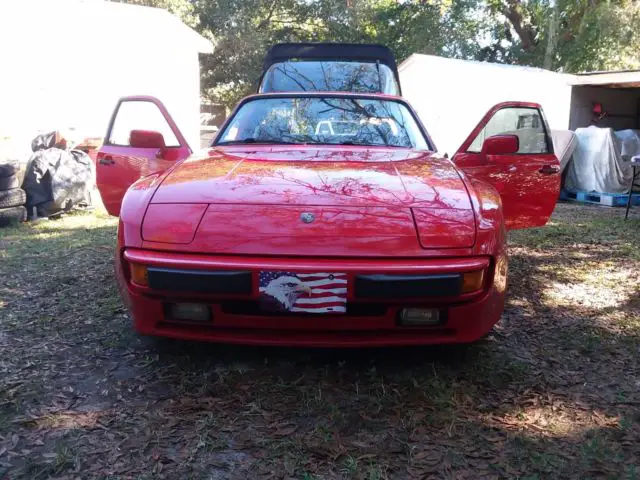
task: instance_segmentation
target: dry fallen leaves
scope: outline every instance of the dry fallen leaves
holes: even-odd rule
[[[154,475],[159,478],[462,478],[629,478],[640,469],[640,405],[637,396],[640,374],[640,254],[637,247],[640,214],[625,223],[617,211],[560,204],[551,225],[540,229],[510,233],[510,294],[502,321],[488,341],[464,353],[418,349],[384,351],[318,352],[213,346],[178,342],[152,347],[133,335],[112,281],[112,255],[116,220],[92,216],[72,216],[40,226],[0,232],[0,349],[0,479],[7,468],[11,478],[142,478]]]

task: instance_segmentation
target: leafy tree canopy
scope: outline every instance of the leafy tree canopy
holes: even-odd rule
[[[254,90],[261,71],[262,60],[268,48],[275,43],[290,41],[373,42],[388,45],[400,61],[416,52],[468,58],[474,58],[481,52],[476,40],[481,35],[485,25],[477,11],[477,2],[473,0],[396,1],[392,0],[247,0],[240,2],[229,0],[195,0],[195,11],[199,17],[201,29],[210,32],[214,39],[215,51],[205,62],[204,86],[214,99],[228,106],[235,104],[239,98]]]
[[[210,99],[231,108],[238,99],[254,90],[261,70],[262,60],[268,48],[275,43],[289,41],[377,42],[389,46],[400,62],[415,52],[459,58],[536,66],[566,72],[631,68],[640,68],[640,54],[636,53],[640,40],[640,1],[635,0],[257,0],[118,0],[168,9],[213,41],[215,48],[214,54],[204,59],[203,91]]]
[[[632,0],[487,0],[487,7],[493,20],[494,31],[492,44],[483,50],[479,58],[510,63],[538,66],[554,70],[570,72],[640,68],[640,55],[637,48],[640,43],[640,2]]]

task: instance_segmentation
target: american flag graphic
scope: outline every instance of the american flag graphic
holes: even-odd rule
[[[281,271],[261,271],[259,275],[259,292],[280,309],[291,312],[320,313],[345,313],[347,298],[347,275],[343,273],[297,273]]]

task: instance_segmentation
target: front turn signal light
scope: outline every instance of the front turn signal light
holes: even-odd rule
[[[131,263],[130,266],[131,279],[133,283],[144,286],[148,286],[148,270],[146,265]]]
[[[462,293],[468,293],[476,291],[481,289],[483,285],[484,275],[485,270],[476,270],[478,271],[467,272],[462,275]]]

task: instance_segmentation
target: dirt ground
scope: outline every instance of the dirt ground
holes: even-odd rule
[[[500,324],[486,341],[465,351],[438,348],[344,351],[246,348],[176,342],[152,346],[133,335],[113,282],[112,258],[116,220],[99,215],[74,215],[33,226],[0,230],[0,479],[91,478],[114,479],[213,479],[296,478],[300,479],[511,478],[517,479],[572,478],[636,479],[640,477],[640,208],[625,223],[622,210],[560,204],[550,224],[543,228],[510,233],[511,266],[508,304]]]

